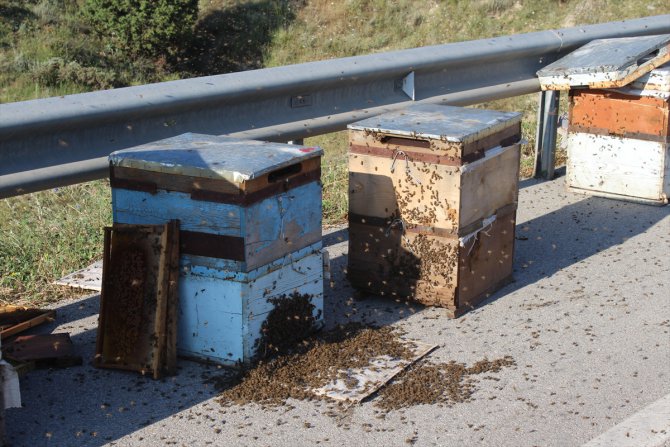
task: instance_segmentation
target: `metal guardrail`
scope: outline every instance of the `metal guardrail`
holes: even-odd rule
[[[465,105],[540,91],[535,73],[542,67],[593,39],[670,33],[670,14],[632,20],[441,45],[236,73],[197,78],[0,105],[0,198],[105,177],[107,173],[107,155],[112,151],[188,132],[223,134],[277,141],[287,141],[344,129],[349,122],[402,107],[414,101]]]

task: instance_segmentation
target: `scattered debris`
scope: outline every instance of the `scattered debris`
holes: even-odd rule
[[[97,336],[95,366],[132,370],[152,375],[155,379],[176,373],[176,328],[179,231],[177,220],[164,225],[132,225],[116,224],[110,228],[105,228],[105,245],[99,328]]]
[[[0,334],[2,339],[4,339],[38,325],[55,320],[56,310],[47,310],[17,306],[6,305],[0,307]]]
[[[291,353],[279,355],[267,361],[261,361],[255,368],[245,371],[232,382],[223,382],[218,385],[230,387],[223,390],[219,400],[223,405],[234,404],[241,405],[252,402],[275,406],[283,404],[290,398],[305,400],[326,398],[317,395],[310,390],[321,388],[339,376],[341,370],[367,367],[372,359],[385,355],[394,358],[410,360],[414,354],[398,337],[396,332],[391,328],[387,327],[377,329],[351,323],[323,333],[317,334],[294,347]]]
[[[328,399],[361,401],[370,396],[376,399],[376,405],[385,409],[395,409],[425,403],[444,402],[462,402],[472,395],[475,389],[474,375],[486,372],[499,372],[503,367],[515,364],[511,356],[491,361],[484,359],[470,367],[452,362],[445,364],[434,364],[424,360],[411,366],[413,362],[427,354],[434,347],[402,339],[399,330],[390,327],[374,328],[351,323],[313,336],[294,347],[290,353],[280,354],[266,361],[261,361],[255,368],[233,374],[207,379],[222,391],[218,400],[222,405],[241,405],[252,403],[270,406],[281,406],[291,399],[303,400]],[[362,383],[357,371],[374,371],[381,358],[392,359],[399,364],[404,364],[399,374],[383,383]],[[323,390],[336,388],[343,394],[352,393],[346,398],[328,394]],[[354,390],[363,390],[359,395]],[[390,384],[383,387],[390,380]]]
[[[336,400],[360,403],[385,385],[405,369],[435,349],[438,346],[415,342],[406,342],[415,354],[412,359],[395,358],[385,355],[370,360],[369,366],[361,368],[350,368],[338,371],[336,378],[324,386],[312,391],[315,393]]]
[[[21,364],[29,363],[31,367],[38,368],[51,368],[56,367],[61,368],[82,365],[82,357],[75,354],[72,341],[68,333],[56,333],[54,334],[30,335],[17,337],[13,342],[3,347],[3,356],[12,361]]]
[[[386,410],[393,410],[420,404],[452,404],[466,401],[475,392],[475,379],[471,376],[487,372],[498,372],[504,367],[515,365],[514,359],[508,356],[491,361],[484,359],[469,367],[461,363],[452,362],[440,364],[431,363],[427,361],[415,364],[405,372],[395,381],[379,391],[380,400],[376,401],[376,405]]]

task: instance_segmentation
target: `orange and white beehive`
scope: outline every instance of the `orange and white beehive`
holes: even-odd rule
[[[567,185],[569,190],[576,192],[657,205],[667,205],[670,188],[670,64],[666,64],[642,77],[626,87],[614,90],[575,90],[570,92],[570,121],[568,135]]]

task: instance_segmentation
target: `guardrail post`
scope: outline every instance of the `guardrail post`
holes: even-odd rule
[[[554,178],[557,132],[560,92],[556,91],[548,90],[539,93],[537,126],[535,148],[535,160],[534,177],[550,180]]]

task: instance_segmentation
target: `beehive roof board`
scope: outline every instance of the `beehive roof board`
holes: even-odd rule
[[[670,63],[667,63],[642,76],[630,84],[630,87],[642,90],[653,90],[665,92],[670,92]]]
[[[171,174],[214,179],[223,179],[238,185],[277,170],[323,154],[321,148],[237,139],[229,137],[190,133],[185,134],[123,150],[113,152],[109,158],[113,166],[124,167]]]
[[[543,90],[567,90],[578,87],[599,88],[612,88],[621,87],[628,84],[646,73],[670,60],[670,34],[661,35],[594,40],[573,52],[538,71],[537,74]]]
[[[632,82],[627,86],[614,90],[629,95],[652,97],[660,98],[666,100],[670,99],[670,62],[651,71]]]
[[[421,104],[411,106],[402,110],[388,113],[349,125],[349,129],[380,133],[388,135],[421,139],[434,139],[465,144],[473,142],[520,122],[522,114],[515,112],[505,112],[431,104]]]

